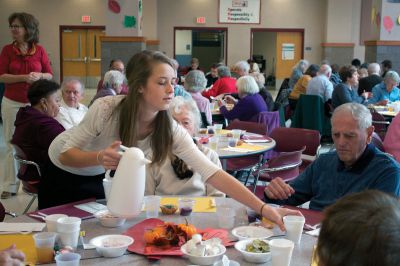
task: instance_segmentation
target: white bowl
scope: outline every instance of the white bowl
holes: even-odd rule
[[[123,255],[127,249],[129,245],[131,245],[134,241],[135,240],[131,237],[123,235],[103,235],[94,238],[90,240],[90,244],[94,245],[96,247],[96,251],[101,255],[105,257],[118,257]]]
[[[182,246],[181,245],[181,250],[184,255],[184,256],[188,258],[192,264],[201,265],[212,265],[218,261],[220,261],[225,253],[226,251],[226,249],[224,245],[218,245],[218,249],[219,248],[221,252],[219,254],[211,256],[196,256],[188,253],[187,250],[187,244],[186,244]]]
[[[257,238],[260,239],[264,239],[270,237],[274,235],[273,231],[263,227],[259,226],[241,226],[234,228],[231,232],[232,234],[240,240],[253,239]]]
[[[101,224],[106,227],[118,227],[124,224],[126,220],[126,218],[116,216],[112,214],[107,210],[101,210],[103,211],[96,212],[94,215],[95,217],[99,219]]]
[[[239,251],[243,256],[246,261],[253,263],[263,263],[267,262],[271,260],[271,252],[261,253],[255,253],[246,251],[246,245],[252,242],[255,239],[248,239],[246,240],[242,240],[236,243],[235,244],[235,249]],[[262,240],[268,243],[268,240],[266,240],[260,239]]]

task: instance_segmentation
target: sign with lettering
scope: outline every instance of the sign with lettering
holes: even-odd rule
[[[260,24],[260,16],[261,4],[260,0],[219,0],[219,23],[233,23],[244,24],[242,23],[249,24]]]

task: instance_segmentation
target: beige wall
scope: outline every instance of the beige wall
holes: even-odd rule
[[[27,12],[32,14],[40,21],[40,43],[44,46],[50,57],[55,78],[58,82],[60,78],[60,63],[59,30],[59,25],[82,25],[81,20],[81,15],[91,15],[92,19],[91,25],[106,25],[105,13],[107,9],[107,1],[103,0],[11,0],[0,0],[0,48],[12,41],[8,27],[8,16],[14,12]],[[144,0],[143,7],[143,36],[152,39],[157,39],[157,0]]]
[[[158,31],[161,50],[166,52],[169,56],[173,56],[173,27],[177,26],[200,27],[195,22],[195,18],[199,16],[206,16],[206,24],[202,27],[228,27],[228,65],[231,65],[240,60],[250,58],[250,28],[305,28],[305,47],[311,47],[311,51],[304,51],[304,57],[312,62],[320,62],[322,51],[320,43],[324,41],[326,0],[262,0],[261,21],[261,25],[255,24],[242,25],[232,24],[218,24],[218,0],[160,0],[158,3],[158,14],[166,13],[166,10],[173,10],[177,16],[159,16],[158,21]]]
[[[327,5],[327,21],[326,38],[325,42],[332,43],[355,43],[354,52],[354,58],[359,58],[362,62],[364,59],[365,47],[360,45],[360,35],[361,13],[361,0],[328,0]],[[350,58],[349,63],[352,62]]]

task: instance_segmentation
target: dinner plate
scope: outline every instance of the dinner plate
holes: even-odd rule
[[[232,234],[241,240],[248,239],[258,238],[262,239],[270,237],[274,235],[273,231],[263,227],[255,226],[242,226],[235,228],[232,230]]]

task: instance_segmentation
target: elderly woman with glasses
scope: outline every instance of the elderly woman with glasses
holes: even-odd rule
[[[18,191],[19,184],[16,177],[16,172],[12,147],[10,143],[14,129],[14,123],[16,115],[20,107],[23,107],[29,104],[27,93],[30,84],[40,79],[52,79],[52,72],[47,54],[44,48],[38,44],[39,40],[39,23],[37,19],[30,14],[24,13],[13,13],[8,17],[9,26],[13,42],[3,47],[0,56],[0,82],[5,83],[5,92],[2,104],[2,111],[4,142],[6,143],[5,164],[0,175],[4,181],[2,185],[4,191],[1,195],[2,199],[8,198],[13,195]]]
[[[184,86],[187,91],[191,94],[192,98],[196,102],[197,106],[201,113],[204,113],[205,116],[208,124],[212,124],[212,117],[209,100],[201,95],[201,92],[205,90],[205,87],[207,83],[207,80],[203,72],[198,70],[192,70],[186,75],[185,80]]]
[[[146,178],[146,186],[145,195],[179,195],[202,196],[224,196],[224,194],[207,183],[203,176],[196,172],[191,168],[180,158],[177,155],[171,154],[169,159],[159,166],[148,168],[149,173]],[[169,111],[173,118],[193,137],[199,129],[201,121],[200,113],[195,102],[189,98],[185,98],[181,96],[177,96],[172,101],[169,108]],[[198,148],[216,165],[221,169],[221,164],[217,153],[199,144]]]
[[[255,116],[261,112],[268,111],[267,105],[262,97],[259,93],[259,87],[255,80],[253,76],[243,76],[237,80],[236,85],[238,90],[239,100],[235,99],[230,95],[225,95],[225,101],[219,100],[218,104],[220,107],[220,112],[226,119],[231,120],[238,119],[242,121],[249,121]],[[234,105],[233,109],[229,111],[226,107],[225,102],[230,104]]]
[[[372,104],[381,105],[385,105],[389,102],[392,102],[400,100],[400,91],[398,87],[397,87],[400,81],[400,78],[397,72],[393,71],[388,71],[385,76],[383,82],[380,83],[376,85],[372,88],[372,98],[367,102]]]

